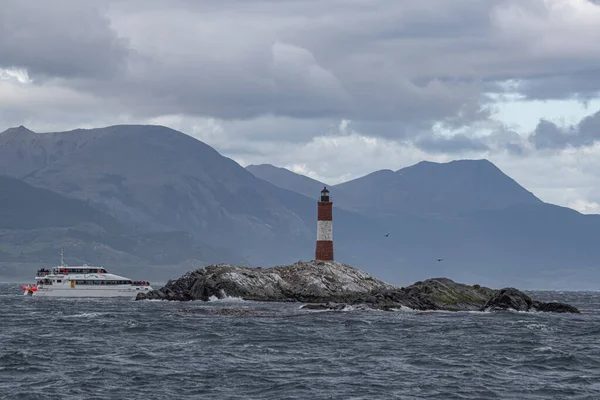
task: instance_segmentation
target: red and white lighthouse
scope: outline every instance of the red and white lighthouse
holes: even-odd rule
[[[317,237],[315,257],[316,260],[329,261],[333,261],[334,257],[332,231],[332,203],[329,197],[329,192],[325,186],[321,193],[321,197],[318,203],[318,214]]]

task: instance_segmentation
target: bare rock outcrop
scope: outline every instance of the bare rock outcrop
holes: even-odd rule
[[[269,301],[294,301],[314,303],[325,302],[352,303],[374,290],[393,289],[393,286],[374,278],[368,274],[348,265],[337,262],[311,261],[313,262],[298,262],[289,266],[279,266],[271,268],[252,268],[225,264],[213,265],[190,272],[178,279],[169,281],[163,288],[146,293],[140,293],[136,299],[195,300],[208,300],[212,298],[238,297],[246,300]]]
[[[307,303],[303,308],[311,310],[329,310],[340,311],[351,305],[354,309],[365,309],[393,310],[407,307],[416,310],[479,311],[492,311],[509,309],[523,311],[580,312],[574,307],[560,303],[545,303],[533,300],[528,296],[514,288],[507,288],[499,291],[477,285],[460,284],[446,278],[436,278],[417,282],[412,285],[400,288],[387,284],[356,268],[337,262],[311,261],[270,268],[253,268],[225,264],[213,265],[190,272],[178,279],[169,281],[163,288],[146,293],[139,293],[135,300],[154,299],[182,301],[219,299],[234,297],[246,300],[286,302],[292,301]]]
[[[373,291],[363,299],[357,300],[377,309],[392,309],[406,307],[417,310],[433,310],[466,311],[479,310],[484,303],[496,292],[492,289],[476,285],[472,286],[458,283],[446,278],[433,278],[402,288],[393,288],[377,289]]]
[[[556,302],[542,302],[534,300],[524,293],[514,288],[505,288],[496,292],[485,304],[482,308],[482,311],[493,311],[504,310],[527,311],[556,312],[563,313],[579,313],[578,309],[570,305]]]

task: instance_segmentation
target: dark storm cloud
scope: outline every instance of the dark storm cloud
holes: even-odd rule
[[[427,7],[401,2],[378,1],[371,3],[332,1],[328,3],[309,1],[225,1],[217,3],[179,1],[169,4],[153,1],[108,2],[106,12],[85,2],[27,2],[11,1],[4,6],[0,45],[3,55],[0,65],[26,68],[31,76],[44,75],[63,77],[61,84],[120,104],[131,113],[138,116],[177,113],[226,119],[248,119],[268,115],[301,118],[343,118],[398,121],[427,124],[439,119],[451,118],[467,104],[471,109],[478,106],[481,96],[479,82],[469,79],[459,81],[439,80],[433,75],[422,78],[413,73],[414,66],[403,58],[418,48],[420,38],[428,40],[452,30],[453,20],[461,14],[468,19],[470,28],[454,29],[456,35],[466,37],[486,26],[478,22],[476,10],[485,10],[488,6],[466,7],[471,2],[462,0],[444,11],[442,1],[436,1]],[[111,80],[95,79],[94,75],[111,73]],[[429,31],[434,26],[438,27],[438,35]],[[410,40],[405,46],[396,41]]]
[[[229,122],[258,120],[252,132],[259,137],[289,137],[298,142],[326,133],[318,130],[344,119],[351,120],[359,133],[401,140],[421,136],[438,121],[454,129],[490,118],[486,107],[494,101],[485,92],[502,91],[501,81],[512,79],[521,81],[520,89],[528,96],[549,98],[591,93],[600,87],[600,79],[577,78],[577,73],[600,61],[600,53],[589,50],[589,34],[596,32],[591,18],[580,32],[588,34],[575,44],[580,15],[590,16],[586,9],[572,18],[568,7],[555,11],[552,4],[559,0],[430,0],[422,2],[398,0],[348,1],[336,0],[223,0],[216,2],[183,0],[69,1],[4,0],[0,17],[0,68],[23,67],[33,78],[54,77],[48,90],[60,87],[90,97],[89,112],[109,117],[124,114],[140,119],[175,114],[193,118],[207,117]],[[460,137],[448,144],[431,137],[424,145],[472,149],[474,144]],[[274,127],[275,122],[314,121],[294,128]],[[37,103],[28,106],[28,112],[35,116]],[[570,3],[579,8],[583,2],[575,0]],[[62,100],[57,92],[55,104],[60,105]]]
[[[555,123],[545,120],[541,120],[532,134],[529,139],[537,149],[560,149],[568,147],[573,147],[578,148],[592,145],[600,140],[600,111],[592,115],[588,116],[581,120],[578,124],[566,127],[558,127]]]
[[[126,41],[110,28],[110,20],[104,16],[100,1],[92,2],[73,0],[47,1],[29,0],[4,0],[0,5],[0,68],[25,68],[32,78],[40,77],[95,78],[113,75],[126,61],[129,52]]]

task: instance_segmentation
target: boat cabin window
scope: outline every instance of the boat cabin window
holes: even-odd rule
[[[126,280],[75,280],[76,285],[130,285],[132,281]]]
[[[74,268],[70,267],[68,268],[59,268],[55,269],[55,273],[60,274],[91,274],[96,273],[103,274],[108,272],[103,268],[95,267]]]

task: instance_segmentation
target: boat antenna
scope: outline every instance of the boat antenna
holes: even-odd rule
[[[64,261],[64,247],[61,247],[61,254],[60,252],[61,258],[61,267],[64,267],[65,266]]]

